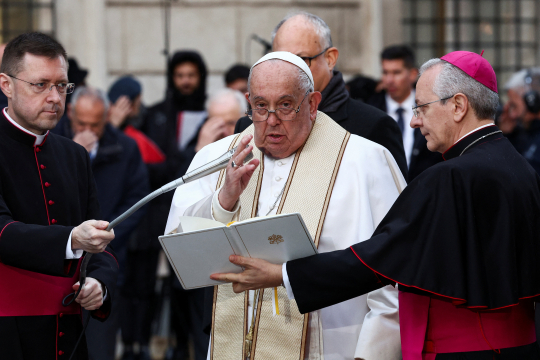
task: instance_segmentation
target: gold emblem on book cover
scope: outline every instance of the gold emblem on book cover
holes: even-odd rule
[[[276,235],[274,234],[270,236],[269,235],[268,239],[271,245],[272,244],[278,244],[285,241],[281,235]]]

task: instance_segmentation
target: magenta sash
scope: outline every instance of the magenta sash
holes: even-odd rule
[[[497,310],[487,311],[476,311],[465,308],[458,308],[449,301],[442,300],[438,298],[425,296],[404,292],[399,292],[399,306],[400,326],[403,360],[434,360],[438,353],[465,352],[487,350],[499,351],[498,349],[522,346],[530,344],[536,341],[536,336],[534,322],[534,309],[532,301],[522,301],[517,305]]]
[[[68,314],[80,314],[81,309],[79,303],[73,302],[70,306],[64,307],[61,302],[65,296],[73,292],[72,287],[78,280],[80,264],[80,259],[75,274],[71,277],[60,277],[41,274],[5,265],[0,263],[0,316],[34,316]]]

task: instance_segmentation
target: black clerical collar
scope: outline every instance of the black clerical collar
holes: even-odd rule
[[[3,110],[0,110],[3,113],[0,117],[0,132],[5,134],[10,137],[22,143],[33,147],[36,141],[37,137],[31,134],[20,129],[9,120]],[[37,146],[42,146],[46,141],[47,136],[48,132],[47,133],[41,144]]]
[[[494,124],[489,126],[483,127],[469,134],[461,139],[457,142],[451,147],[442,154],[443,160],[449,160],[456,157],[460,156],[465,149],[469,150],[470,149],[483,143],[489,141],[502,138],[503,136],[498,127]],[[494,132],[498,132],[496,134],[488,135]],[[485,136],[486,136],[483,140],[478,140]]]

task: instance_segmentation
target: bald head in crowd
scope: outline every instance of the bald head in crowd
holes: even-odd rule
[[[73,94],[71,101],[68,107],[68,116],[71,124],[71,128],[74,134],[73,140],[86,148],[89,153],[95,148],[99,140],[104,133],[107,122],[107,116],[109,108],[109,103],[108,98],[105,92],[101,90],[88,87],[79,87]]]
[[[315,88],[316,91],[322,91],[329,83],[333,75],[333,71],[339,56],[338,50],[333,46],[329,27],[322,19],[306,12],[298,12],[287,16],[277,25],[272,34],[272,41],[273,51],[288,51],[302,58],[310,68],[313,75]]]

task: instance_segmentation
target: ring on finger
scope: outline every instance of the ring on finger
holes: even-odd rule
[[[243,166],[241,165],[236,164],[234,160],[233,160],[231,165],[232,165],[233,168],[239,167]]]

